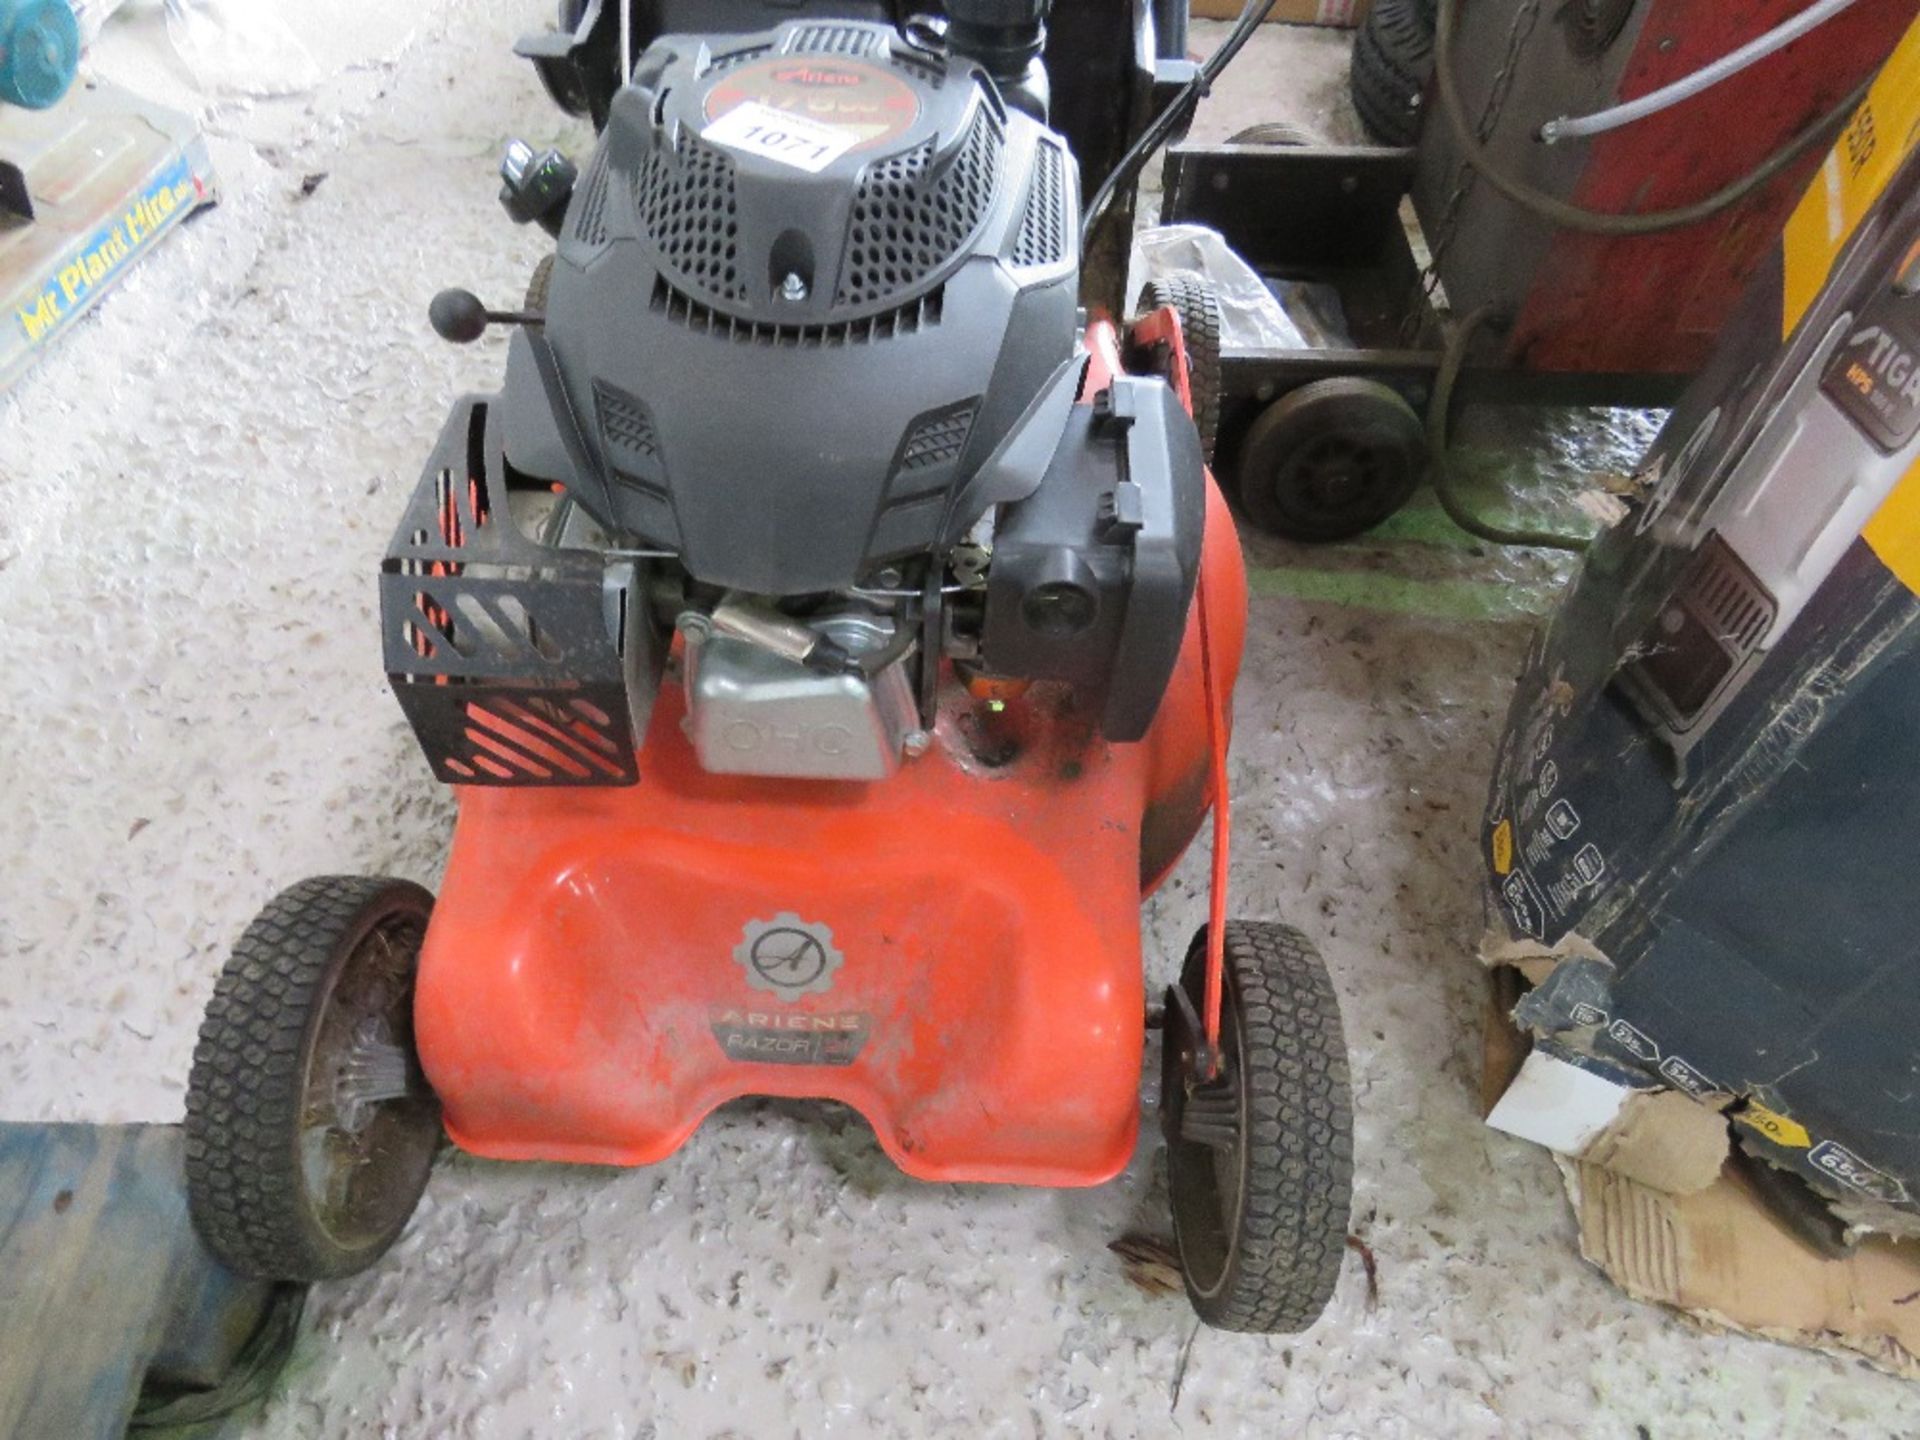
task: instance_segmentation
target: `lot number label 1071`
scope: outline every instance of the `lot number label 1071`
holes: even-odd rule
[[[818,173],[860,142],[860,135],[852,129],[830,126],[754,101],[743,101],[707,125],[701,138],[739,152],[752,154],[811,173]]]

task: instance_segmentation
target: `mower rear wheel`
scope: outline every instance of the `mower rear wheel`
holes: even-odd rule
[[[1377,381],[1353,377],[1337,377],[1310,383],[1280,397],[1255,420],[1241,443],[1234,491],[1251,520],[1264,531],[1301,541],[1331,542],[1356,536],[1383,522],[1409,499],[1428,468],[1425,428],[1419,414],[1393,389]]]
[[[1206,934],[1204,928],[1191,945],[1177,994],[1168,995],[1163,1057],[1162,1118],[1168,1141],[1168,1175],[1177,1251],[1190,1300],[1202,1320],[1219,1329],[1260,1333],[1295,1333],[1315,1323],[1334,1292],[1346,1247],[1352,1188],[1352,1119],[1349,1071],[1337,1000],[1323,962],[1305,936],[1288,926],[1234,921],[1226,929],[1218,1076],[1201,1081],[1194,1061],[1203,1039],[1194,1025],[1204,1005]]]
[[[1165,307],[1173,307],[1180,321],[1182,345],[1186,356],[1193,418],[1201,440],[1203,457],[1211,465],[1221,413],[1221,352],[1223,320],[1219,302],[1211,284],[1199,276],[1177,275],[1149,282],[1139,299],[1143,313]]]
[[[301,1282],[337,1278],[368,1268],[398,1239],[420,1199],[440,1137],[439,1106],[420,1070],[412,1039],[413,975],[433,903],[430,893],[408,881],[357,877],[320,877],[297,883],[271,901],[243,934],[214,988],[194,1054],[187,1095],[186,1166],[191,1216],[210,1249],[237,1272],[258,1278]]]

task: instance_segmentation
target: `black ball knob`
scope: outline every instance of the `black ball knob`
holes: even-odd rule
[[[440,291],[429,304],[429,321],[436,334],[448,341],[461,344],[471,343],[483,335],[492,317],[479,298],[465,289],[454,288]]]

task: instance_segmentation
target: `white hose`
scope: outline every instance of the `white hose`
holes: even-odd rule
[[[1606,132],[1668,109],[1705,90],[1780,49],[1852,6],[1856,0],[1818,0],[1818,3],[1693,74],[1632,101],[1581,117],[1562,117],[1546,122],[1538,134],[1547,143]]]

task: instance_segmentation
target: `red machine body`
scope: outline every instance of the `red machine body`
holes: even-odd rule
[[[450,862],[419,965],[415,1005],[417,1047],[455,1141],[481,1156],[641,1165],[669,1156],[716,1106],[746,1094],[829,1099],[858,1109],[902,1170],[928,1180],[1087,1185],[1117,1174],[1135,1148],[1145,1008],[1138,908],[1194,836],[1209,807],[1247,620],[1244,569],[1230,513],[1209,481],[1201,575],[1177,668],[1147,737],[1135,744],[1106,743],[1058,685],[985,695],[946,675],[932,748],[881,783],[765,780],[705,773],[684,733],[681,687],[664,685],[640,757],[640,784],[608,789],[463,788]],[[1093,326],[1083,404],[1120,368],[1114,332]]]
[[[1482,125],[1489,153],[1508,172],[1579,206],[1606,213],[1657,211],[1690,204],[1747,174],[1804,127],[1828,112],[1882,65],[1913,18],[1914,6],[1901,0],[1854,5],[1776,53],[1670,109],[1589,139],[1545,145],[1536,137],[1546,120],[1597,111],[1676,83],[1807,9],[1812,0],[1620,0],[1568,9],[1522,0],[1512,5],[1463,5],[1454,59],[1469,118]],[[1703,365],[1829,147],[1817,144],[1752,197],[1704,222],[1644,236],[1601,236],[1563,231],[1518,209],[1463,168],[1444,124],[1434,121],[1423,132],[1415,197],[1441,279],[1460,314],[1491,302],[1516,319],[1505,345],[1509,364],[1540,373],[1691,374]]]

